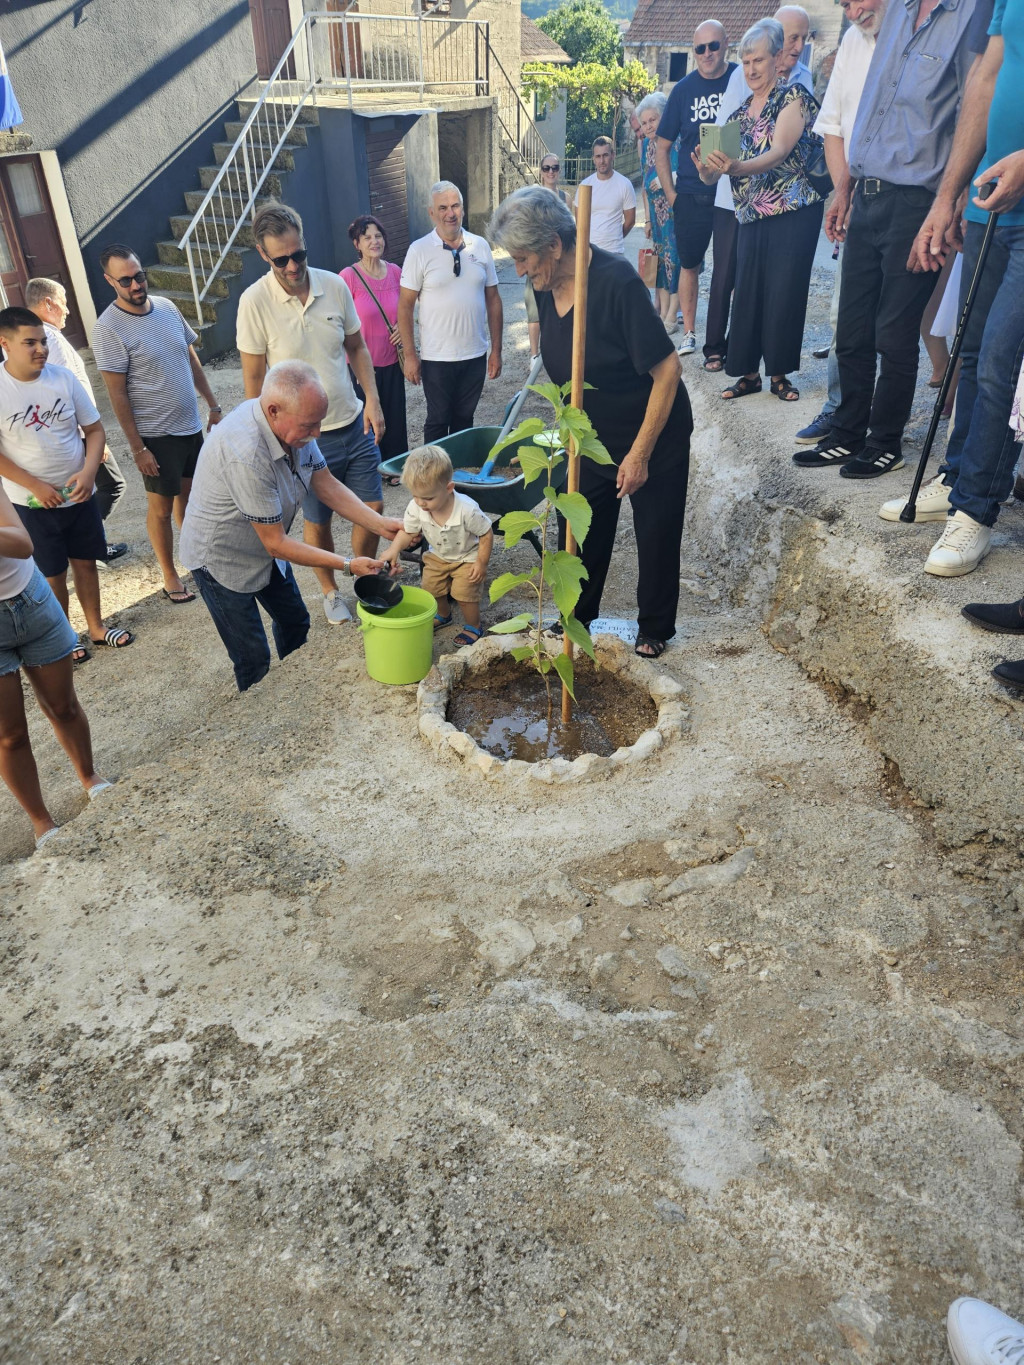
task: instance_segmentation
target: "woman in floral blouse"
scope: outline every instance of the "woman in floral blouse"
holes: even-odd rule
[[[782,25],[769,18],[752,25],[738,45],[745,78],[752,94],[730,118],[740,123],[741,159],[733,160],[722,152],[713,152],[705,163],[694,157],[702,182],[713,185],[725,173],[731,178],[737,214],[737,266],[726,370],[740,379],[721,393],[724,400],[761,392],[760,361],[771,378],[771,390],[781,401],[797,401],[800,392],[789,382],[788,373],[799,368],[810,276],[823,213],[823,200],[807,176],[806,163],[817,137],[810,131],[818,111],[817,101],[801,86],[780,85],[775,63],[784,41]]]
[[[636,112],[643,137],[641,148],[641,165],[643,173],[643,192],[646,209],[646,235],[651,238],[658,253],[658,267],[656,283],[657,306],[664,324],[670,335],[677,331],[678,289],[680,263],[676,243],[673,211],[661,186],[656,165],[656,134],[668,98],[659,91],[646,96],[637,106]],[[678,144],[674,143],[671,149],[671,168],[674,181],[678,159]]]

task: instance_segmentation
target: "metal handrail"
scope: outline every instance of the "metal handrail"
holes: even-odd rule
[[[537,180],[539,164],[548,149],[489,42],[489,24],[478,20],[313,11],[305,13],[177,246],[186,255],[198,323],[203,324],[203,305],[246,219],[255,219],[257,199],[305,105],[326,90],[346,90],[350,109],[354,89],[381,88],[389,89],[471,87],[476,94],[493,93],[491,59],[498,71],[497,112],[504,139],[514,147],[520,160],[519,173]],[[325,33],[341,32],[341,51],[314,42],[313,31],[317,24],[326,25]],[[469,24],[475,29],[471,49],[459,38],[458,31]],[[323,51],[330,51],[329,61],[317,60]],[[296,74],[304,56],[305,72],[301,77]]]
[[[310,38],[313,17],[305,14],[238,135],[219,172],[178,244],[178,248],[186,253],[199,325],[203,322],[202,305],[247,216],[253,212],[256,198],[300,113],[315,88]],[[201,290],[198,283],[193,245],[202,223],[204,230],[206,252],[211,256],[219,243],[219,233],[211,245],[208,224],[204,222],[204,216],[216,197],[223,221],[229,221],[230,215],[224,215],[224,182],[229,180],[234,169],[236,186],[241,190],[239,169],[243,170],[247,195],[245,206],[239,211],[215,262],[208,269],[200,251],[200,267],[206,278]],[[290,115],[282,123],[278,115],[279,106],[271,102],[270,97],[285,68],[292,60],[301,35],[306,37],[309,74]],[[272,154],[266,158],[259,176],[254,181],[255,157],[250,155],[249,132],[258,121],[262,110],[272,108],[278,138]],[[235,165],[238,154],[242,153],[242,168]],[[285,78],[287,85],[300,85],[292,78]]]
[[[508,139],[515,147],[525,162],[535,183],[540,183],[539,166],[544,157],[550,151],[523,102],[518,89],[511,81],[495,51],[489,49],[489,56],[500,75],[502,82],[498,92],[498,111],[499,121]],[[515,130],[510,127],[514,116]]]

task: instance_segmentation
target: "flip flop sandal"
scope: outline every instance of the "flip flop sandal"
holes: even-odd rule
[[[708,356],[702,364],[702,368],[706,371],[716,373],[722,371],[724,364],[724,357],[718,356]]]
[[[745,376],[721,393],[721,398],[728,401],[742,397],[762,392],[762,382],[760,376],[755,380],[748,380]]]
[[[667,642],[650,637],[640,633],[637,637],[634,648],[634,653],[643,659],[657,659],[663,654],[667,646]]]
[[[784,402],[792,402],[798,400],[800,395],[798,390],[790,383],[786,376],[771,382],[770,389],[771,393]]]
[[[73,665],[78,665],[90,660],[92,656],[89,650],[83,645],[79,644],[72,650],[71,655]]]
[[[439,613],[435,613],[434,620],[434,631],[436,632],[451,625],[453,620],[451,612],[447,617],[442,617]]]
[[[176,605],[188,603],[196,599],[195,593],[184,588],[180,590],[172,590],[162,589],[163,596],[172,603]]]
[[[118,649],[127,647],[134,642],[135,636],[129,631],[122,628],[113,627],[106,630],[103,639],[91,639],[91,643],[96,647],[107,647]]]
[[[386,486],[391,487],[397,487],[401,486],[401,480],[400,476],[394,475],[386,475],[383,480]]]
[[[459,647],[471,645],[477,642],[483,636],[483,630],[465,624],[458,634],[454,637],[453,644]]]

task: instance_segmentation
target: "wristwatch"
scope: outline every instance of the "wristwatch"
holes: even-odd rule
[[[350,577],[353,577],[352,560],[348,560],[344,561],[343,573]]]

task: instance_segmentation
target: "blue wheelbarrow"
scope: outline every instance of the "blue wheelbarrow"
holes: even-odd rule
[[[526,395],[525,387],[513,397],[507,409],[503,426],[474,427],[451,434],[434,442],[447,452],[453,464],[453,479],[456,490],[474,499],[485,513],[498,518],[513,510],[531,511],[542,500],[541,485],[537,480],[525,488],[523,473],[481,479],[479,475],[468,475],[460,479],[460,467],[475,466],[482,469],[486,464],[490,451],[512,428]],[[400,475],[408,455],[408,451],[379,465],[382,475]],[[531,438],[506,447],[500,457],[503,462],[510,461],[520,448],[534,443]],[[568,469],[564,460],[554,474],[554,487],[560,491],[564,488]],[[531,531],[525,536],[540,557],[543,551],[537,534]],[[531,382],[538,366],[531,369]],[[497,534],[502,534],[496,525]]]

